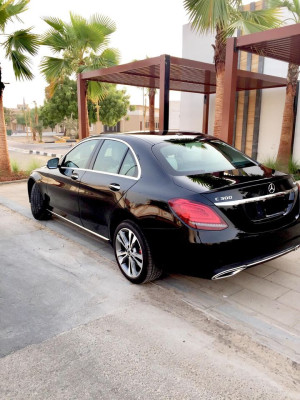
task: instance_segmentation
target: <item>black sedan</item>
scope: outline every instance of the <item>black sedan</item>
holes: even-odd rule
[[[160,277],[164,269],[179,265],[184,273],[192,270],[199,276],[214,279],[229,277],[247,268],[280,256],[298,248],[300,243],[300,215],[299,187],[290,175],[267,168],[220,140],[205,134],[179,133],[166,135],[134,134],[117,134],[94,136],[82,141],[60,159],[56,158],[49,160],[47,166],[34,170],[28,181],[28,192],[33,216],[37,219],[47,219],[54,215],[89,231],[112,244],[119,267],[127,279],[134,283],[143,283]]]

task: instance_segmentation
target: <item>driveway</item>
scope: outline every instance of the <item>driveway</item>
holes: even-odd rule
[[[300,297],[300,266],[299,253],[292,253],[272,262],[248,270],[230,279],[215,282],[173,274],[151,284],[136,286],[127,282],[119,272],[109,245],[56,219],[42,223],[32,220],[24,183],[0,185],[0,267],[0,399],[9,399],[299,399]]]

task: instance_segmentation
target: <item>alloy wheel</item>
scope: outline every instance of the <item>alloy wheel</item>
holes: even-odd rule
[[[141,274],[143,267],[143,257],[142,248],[140,243],[137,237],[130,229],[126,228],[121,228],[117,234],[116,239],[116,254],[119,264],[123,271],[128,277],[133,278],[137,278]]]

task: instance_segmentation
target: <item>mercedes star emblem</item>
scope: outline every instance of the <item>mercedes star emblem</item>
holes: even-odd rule
[[[272,183],[271,182],[268,186],[268,191],[271,195],[272,194],[274,193],[276,189],[274,184]]]

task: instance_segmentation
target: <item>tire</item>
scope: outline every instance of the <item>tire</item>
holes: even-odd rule
[[[146,283],[158,279],[162,274],[162,270],[155,265],[153,261],[149,245],[145,236],[139,227],[133,221],[126,220],[119,224],[116,229],[114,235],[113,244],[116,260],[121,271],[126,278],[131,282],[137,284]]]
[[[37,183],[34,183],[34,184],[31,191],[30,197],[31,207],[31,211],[34,218],[38,220],[47,220],[51,218],[51,213],[47,210],[44,198]]]

